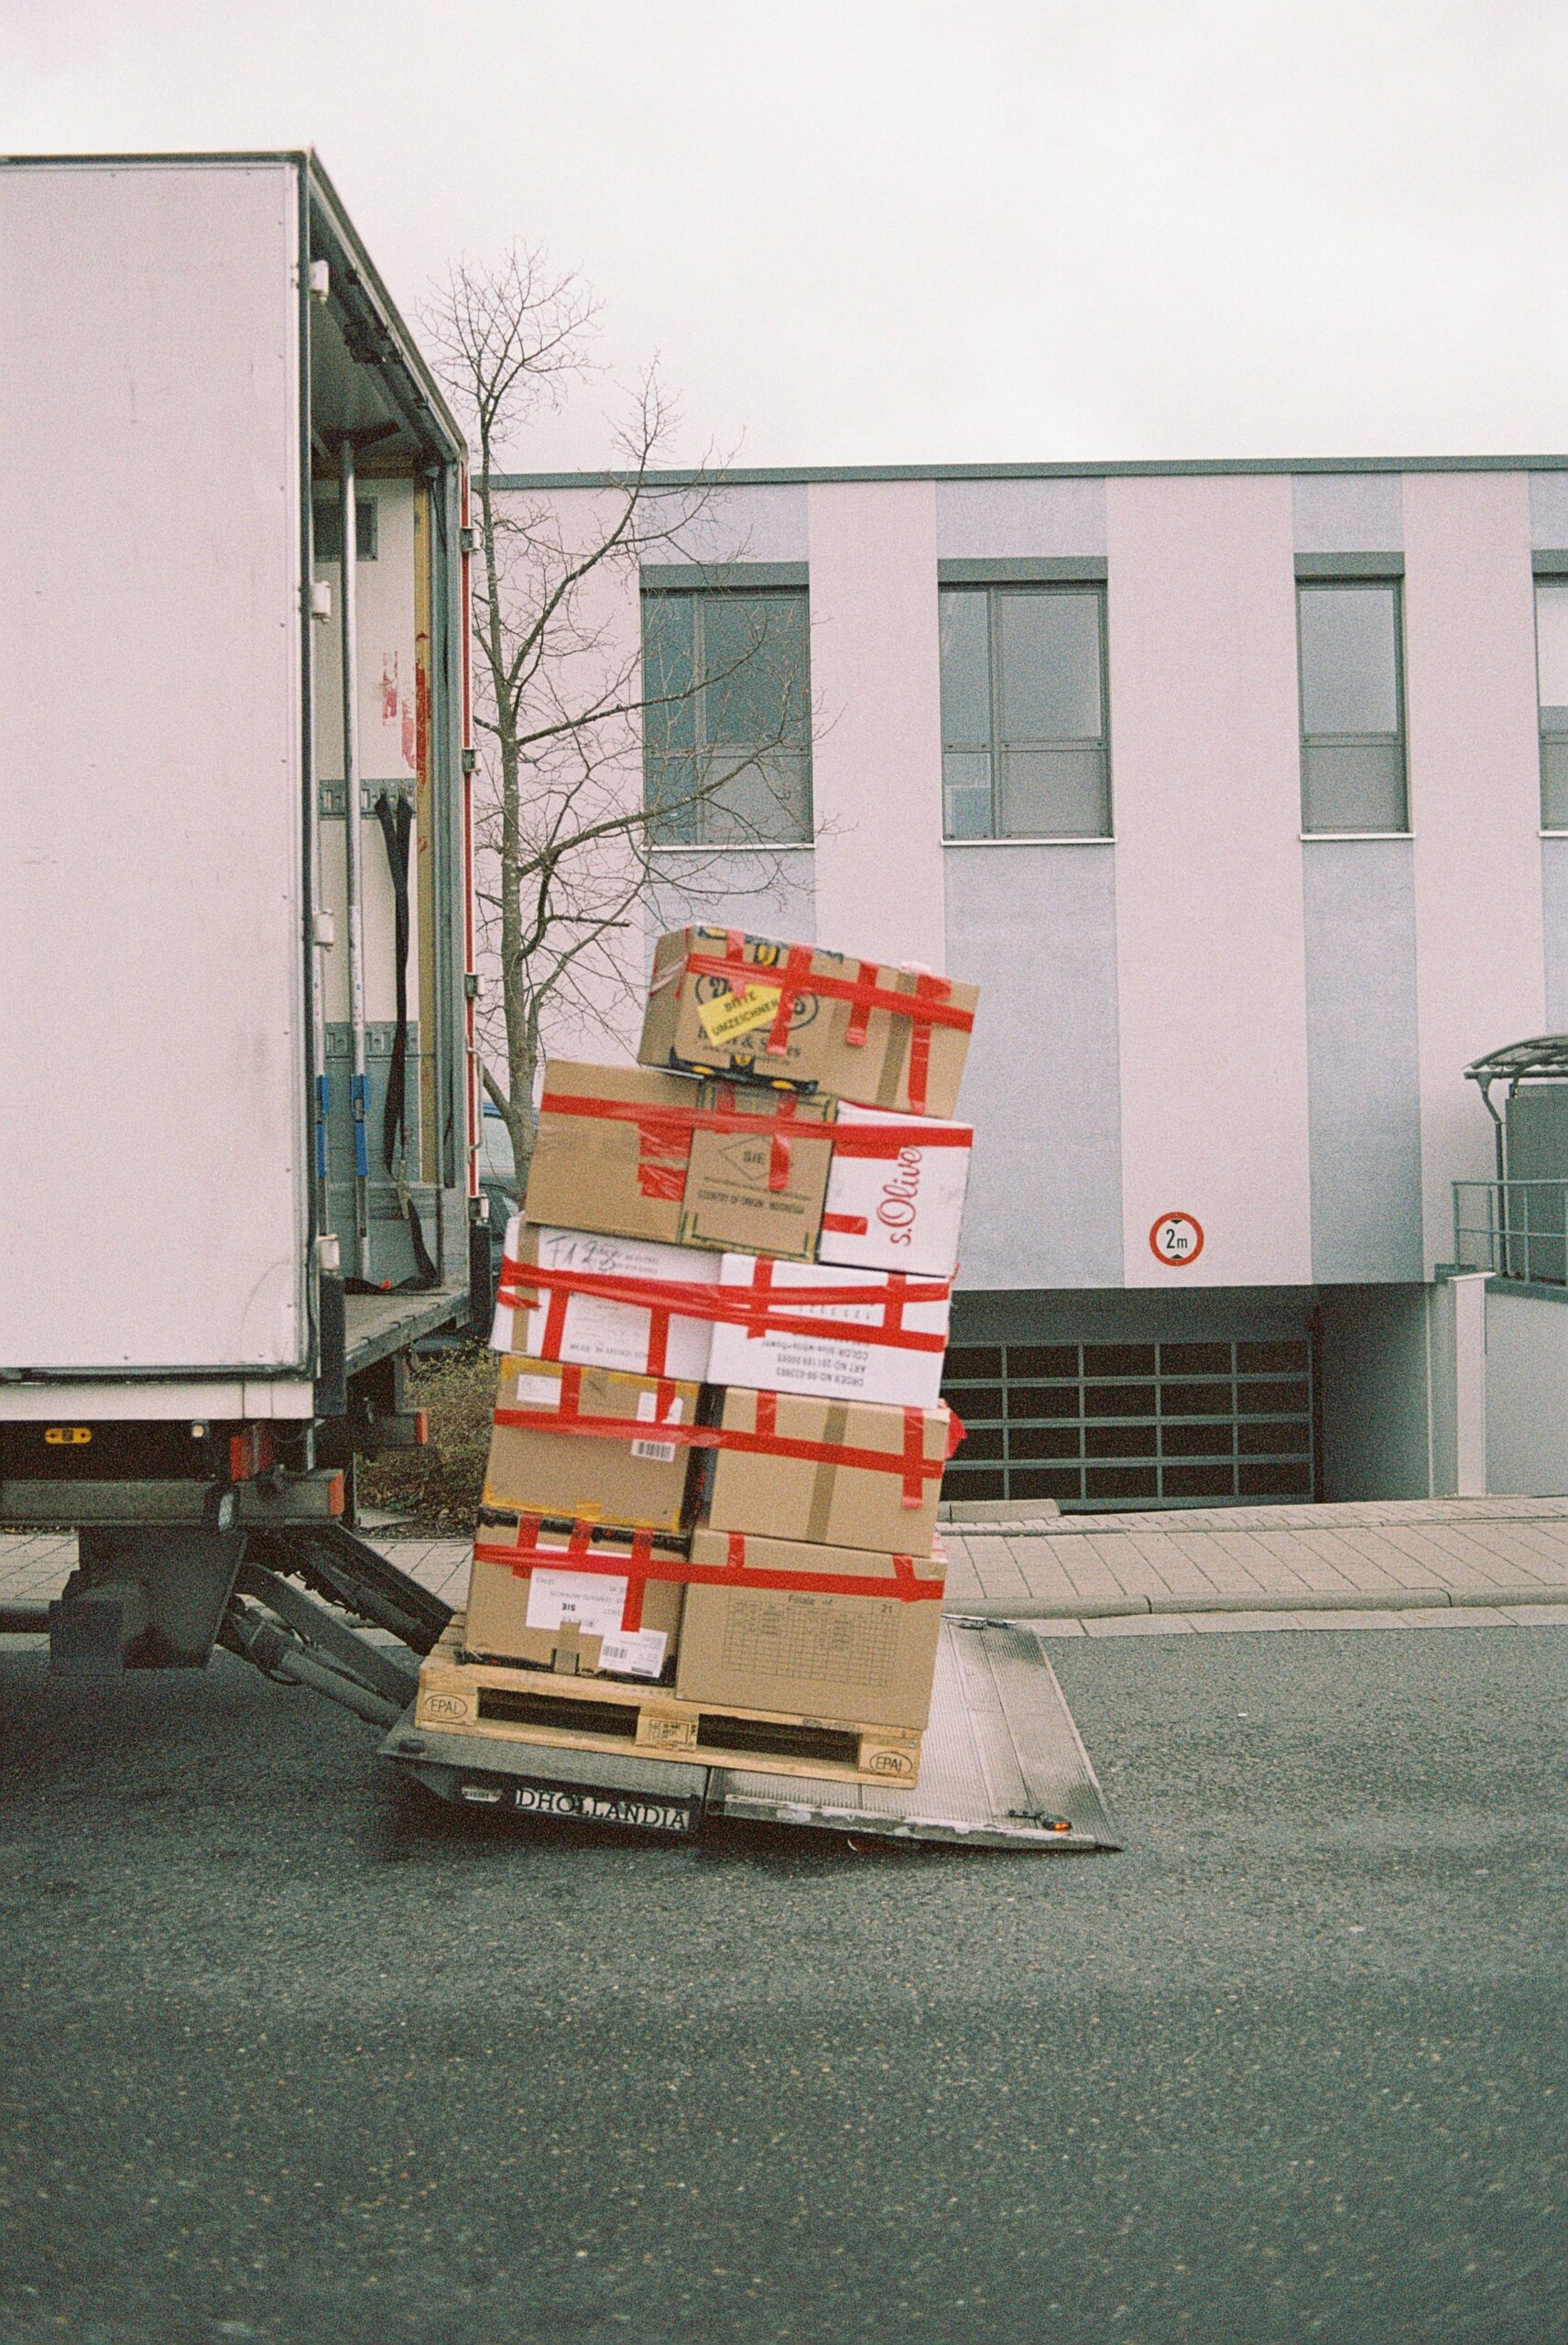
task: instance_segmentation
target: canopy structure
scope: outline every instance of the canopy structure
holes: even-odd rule
[[[1485,1104],[1497,1128],[1497,1179],[1506,1178],[1506,1138],[1503,1119],[1489,1095],[1494,1083],[1506,1083],[1509,1099],[1524,1082],[1568,1082],[1568,1034],[1550,1034],[1528,1039],[1487,1053],[1466,1067],[1465,1077],[1478,1084]]]
[[[1478,1082],[1485,1095],[1494,1081],[1508,1081],[1510,1090],[1523,1080],[1568,1081],[1568,1034],[1549,1034],[1519,1042],[1495,1051],[1472,1063],[1465,1070],[1466,1078]]]

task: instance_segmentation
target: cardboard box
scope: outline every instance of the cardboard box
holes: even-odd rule
[[[705,928],[687,928],[664,934],[657,945],[638,1058],[646,1065],[785,1082],[869,1106],[945,1118],[954,1112],[978,993],[975,987],[912,969],[894,968],[822,950]],[[776,1034],[779,1004],[786,990],[790,1000],[788,1027]]]
[[[525,1218],[537,1225],[566,1227],[670,1244],[679,1243],[690,1143],[678,1119],[698,1105],[702,1085],[689,1076],[549,1059],[525,1200]],[[648,1111],[643,1121],[632,1119],[638,1109]]]
[[[942,1475],[948,1451],[951,1417],[946,1408],[910,1411],[759,1391],[733,1385],[723,1391],[719,1426],[729,1434],[777,1443],[785,1450],[721,1448],[701,1452],[695,1483],[701,1521],[714,1530],[768,1534],[806,1543],[929,1557],[932,1551]],[[791,1451],[825,1452],[816,1458]]]
[[[651,1304],[606,1299],[603,1293],[539,1288],[537,1304],[510,1302],[508,1294],[528,1295],[528,1266],[584,1279],[627,1278],[666,1286],[718,1284],[724,1257],[699,1250],[532,1224],[514,1216],[506,1232],[501,1292],[491,1340],[492,1348],[510,1354],[700,1382],[707,1379],[712,1322],[670,1312],[655,1314]],[[567,1293],[563,1309],[551,1308],[561,1292]]]
[[[520,1536],[517,1525],[485,1526],[476,1541],[463,1633],[463,1650],[470,1658],[524,1663],[565,1674],[608,1674],[652,1679],[666,1675],[677,1644],[685,1588],[676,1581],[643,1581],[637,1627],[626,1629],[628,1576],[574,1569],[569,1523],[544,1524],[534,1532],[525,1524],[522,1540],[528,1551],[549,1551],[551,1562],[515,1565],[502,1559]],[[591,1543],[596,1556],[632,1556],[629,1539],[600,1532]],[[652,1553],[677,1562],[685,1556],[685,1543],[654,1538]]]
[[[737,1253],[722,1257],[723,1285],[767,1292],[769,1318],[787,1316],[797,1324],[786,1329],[717,1323],[712,1329],[707,1380],[717,1385],[734,1385],[892,1406],[932,1409],[938,1402],[950,1314],[947,1282],[835,1266],[768,1262]],[[824,1321],[875,1329],[890,1339],[865,1342],[812,1332],[814,1324]],[[820,1295],[838,1288],[871,1297],[864,1302],[791,1303],[791,1293],[801,1290]]]
[[[696,1382],[676,1382],[593,1368],[578,1368],[510,1356],[502,1362],[483,1501],[485,1509],[587,1520],[619,1526],[676,1532],[685,1526],[691,1448],[658,1439],[659,1426],[693,1424],[702,1389]],[[625,1421],[627,1438],[572,1430],[572,1419]],[[506,1422],[520,1415],[537,1422]]]
[[[727,1130],[703,1127],[692,1134],[679,1231],[683,1243],[810,1261],[817,1252],[830,1174],[832,1147],[824,1128],[834,1115],[835,1103],[759,1086],[716,1081],[701,1085],[702,1116],[741,1119],[753,1128]]]
[[[911,1599],[878,1592],[895,1578],[893,1556],[748,1535],[744,1545],[744,1568],[759,1572],[865,1581],[867,1594],[695,1584],[688,1588],[681,1623],[675,1690],[681,1698],[716,1707],[781,1710],[824,1721],[922,1729],[927,1721],[942,1613],[940,1594]],[[700,1528],[691,1537],[693,1565],[724,1565],[733,1544],[727,1534]],[[940,1553],[931,1562],[914,1566],[921,1582],[941,1582],[946,1567]]]
[[[833,1116],[835,1103],[764,1087],[552,1059],[548,1063],[525,1204],[526,1218],[539,1224],[723,1250],[727,1248],[810,1260],[816,1250],[829,1173],[830,1148],[821,1128]]]
[[[951,1278],[957,1266],[961,1228],[971,1161],[973,1128],[953,1121],[898,1116],[844,1101],[839,1106],[817,1259],[824,1262],[896,1270],[939,1278]],[[909,1135],[895,1155],[858,1156],[849,1152],[855,1129],[892,1124]]]

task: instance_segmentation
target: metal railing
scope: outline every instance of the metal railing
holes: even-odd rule
[[[1568,1287],[1568,1179],[1461,1181],[1454,1183],[1454,1260],[1457,1266],[1532,1283]]]

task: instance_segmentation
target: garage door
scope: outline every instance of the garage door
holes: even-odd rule
[[[944,1395],[967,1428],[967,1438],[948,1468],[942,1495],[952,1500],[1050,1499],[1077,1508],[1312,1500],[1313,1489],[1310,1347],[1306,1341],[1231,1341],[954,1346],[948,1354]]]

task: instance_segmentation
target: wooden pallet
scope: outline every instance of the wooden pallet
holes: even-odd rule
[[[421,1667],[413,1725],[440,1732],[473,1734],[514,1743],[616,1751],[683,1762],[852,1782],[914,1785],[919,1776],[921,1734],[912,1729],[816,1719],[796,1714],[725,1710],[681,1699],[670,1688],[596,1676],[571,1676],[505,1663],[467,1660],[463,1655],[463,1615],[459,1612]]]

